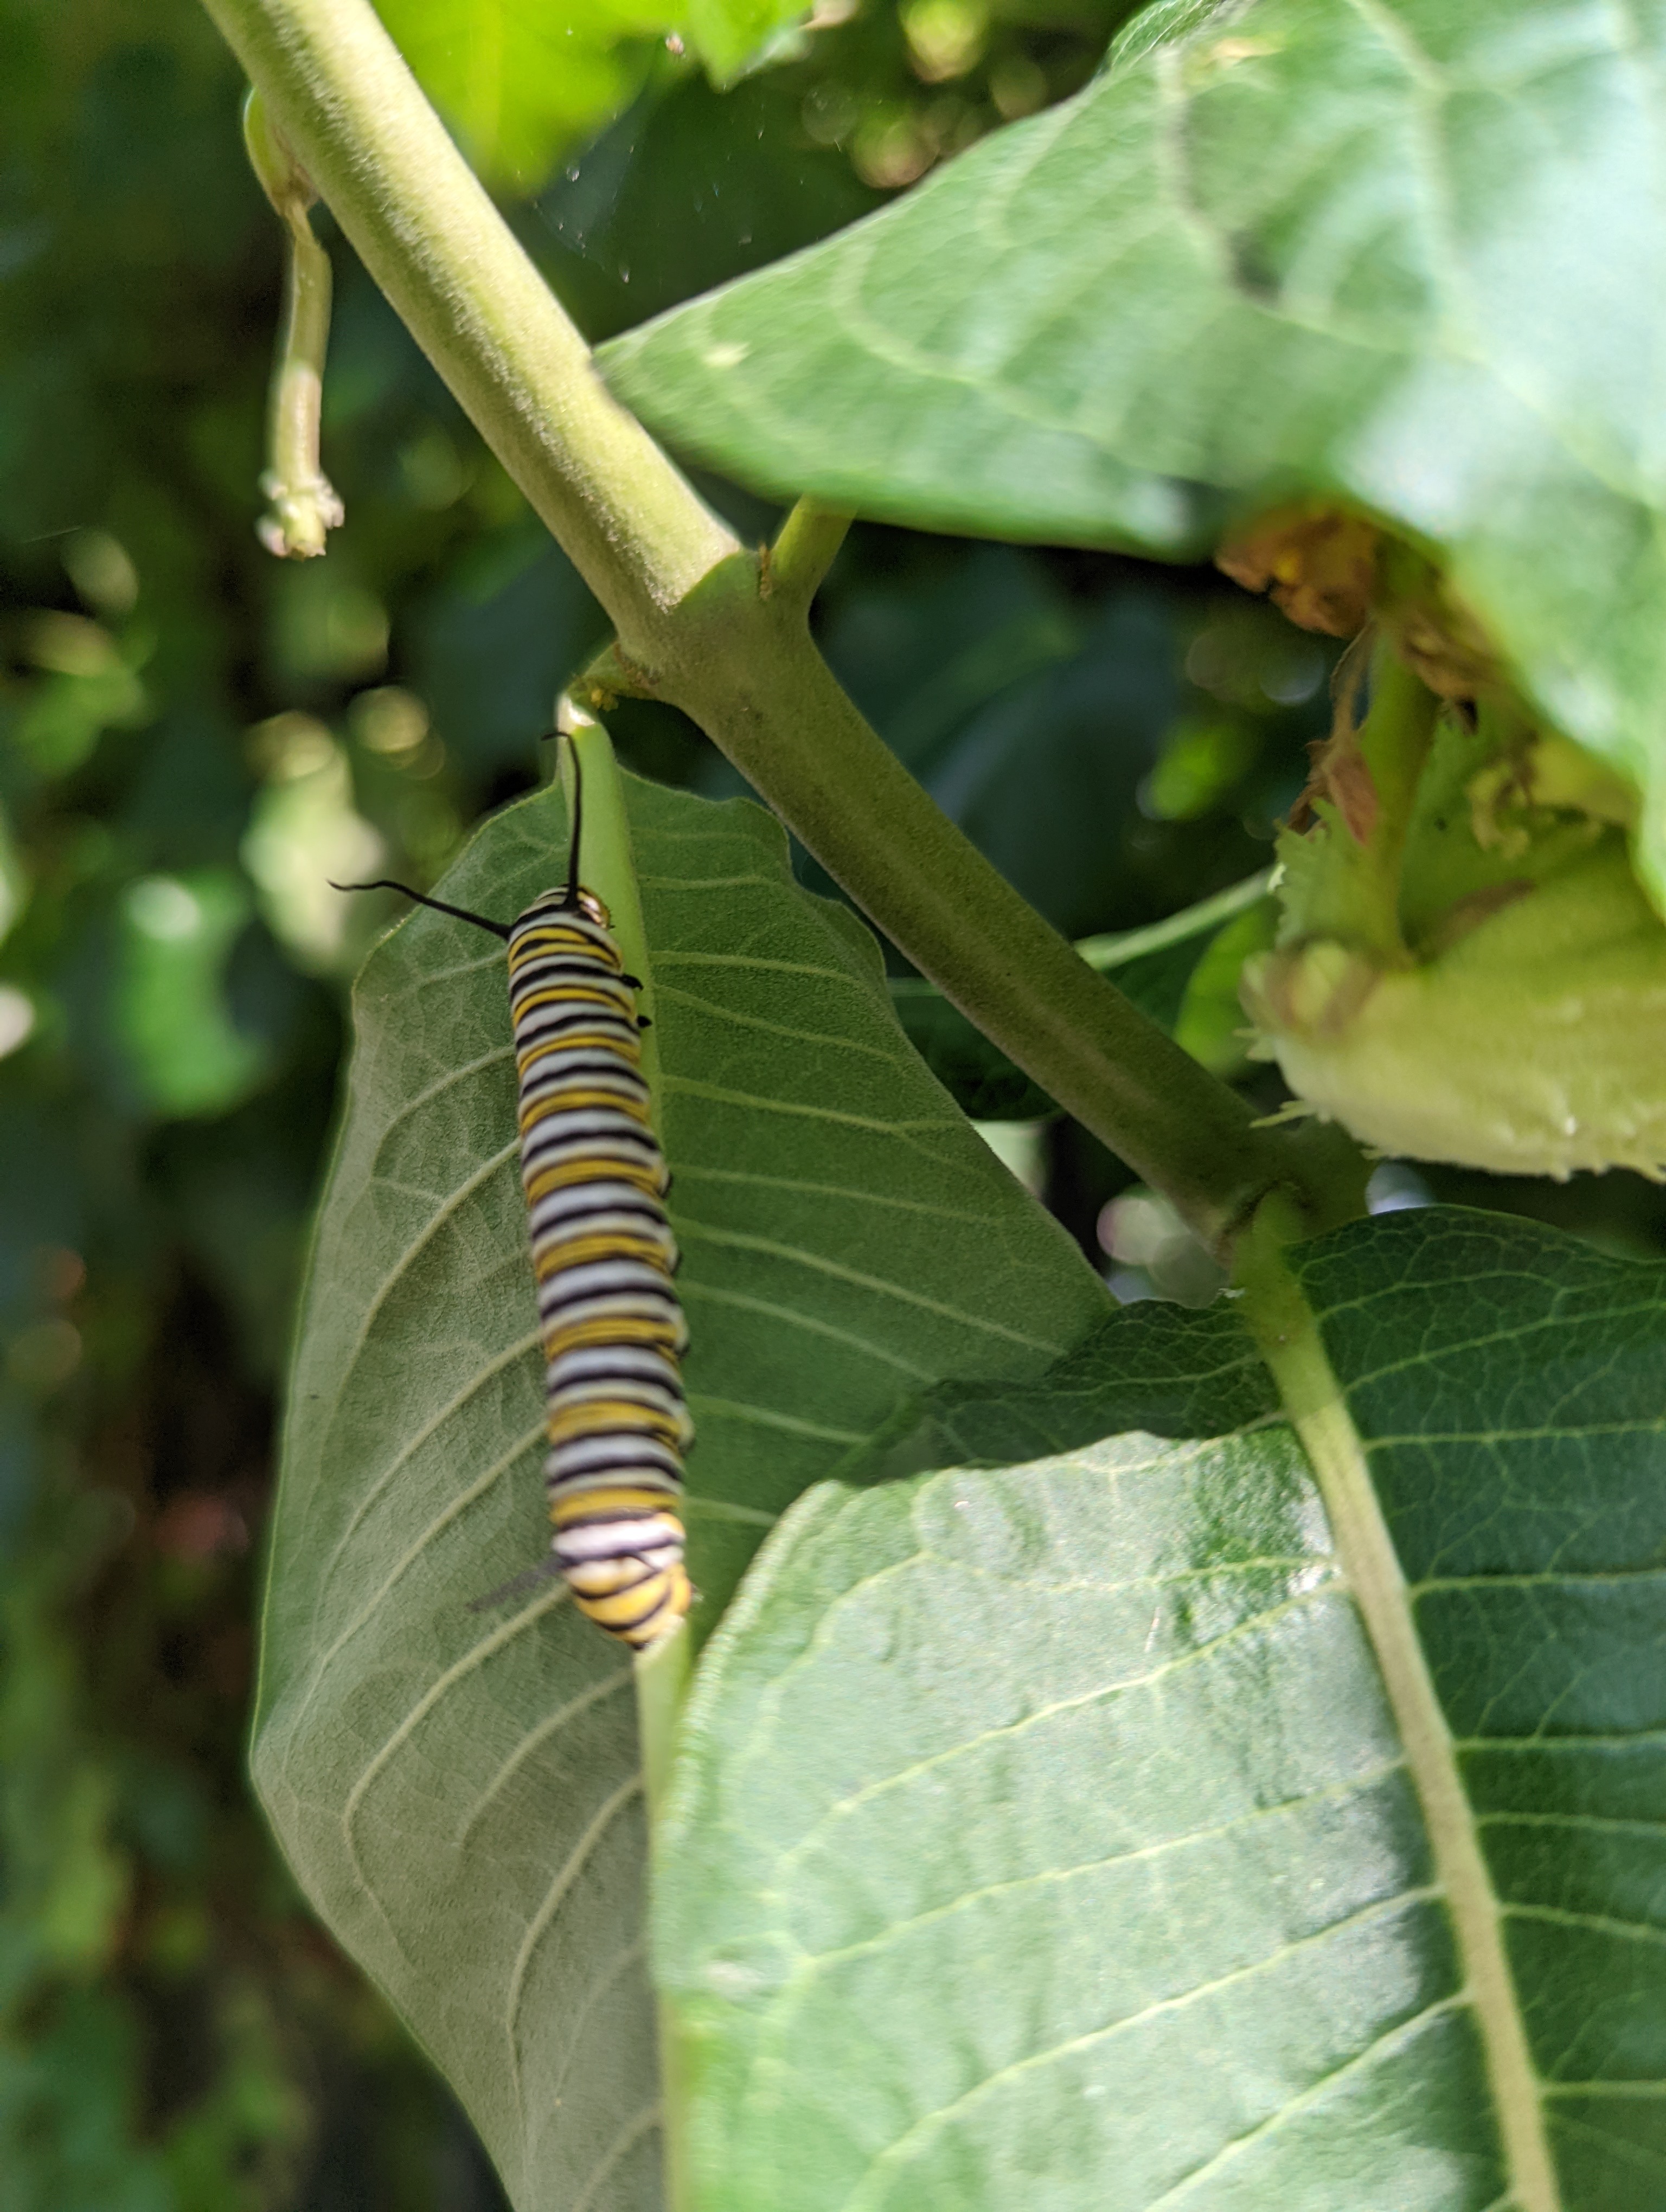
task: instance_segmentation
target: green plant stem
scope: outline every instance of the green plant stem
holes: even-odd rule
[[[695,495],[654,440],[601,385],[585,345],[430,108],[368,0],[204,0],[277,124],[381,289],[603,604],[632,659],[655,655],[665,616],[737,542]]]
[[[690,609],[708,650],[690,652],[670,696],[696,717],[847,890],[937,986],[1021,1068],[1177,1207],[1211,1249],[1223,1253],[1268,1188],[1289,1187],[1316,1228],[1361,1208],[1364,1177],[1350,1182],[1351,1144],[1322,1125],[1271,1145],[1243,1101],[1205,1071],[1105,978],[1095,973],[956,828],[862,719],[808,641],[801,615],[761,621],[723,618],[720,604],[735,585],[721,572],[698,595],[708,606]]]
[[[1155,923],[1133,930],[1093,936],[1075,941],[1078,954],[1091,966],[1103,972],[1219,929],[1270,896],[1274,871],[1268,867]]]
[[[684,1620],[633,1662],[644,1785],[652,1850],[660,1828],[671,1777],[677,1727],[690,1672],[690,1638]],[[683,2047],[673,2009],[666,1997],[656,1993],[663,2163],[667,2212],[686,2212],[691,2200],[686,2126],[689,2105]]]
[[[374,276],[609,613],[630,689],[666,698],[691,714],[880,928],[1031,1077],[1177,1206],[1213,1249],[1224,1250],[1268,1188],[1287,1188],[1314,1229],[1359,1210],[1364,1179],[1354,1149],[1334,1130],[1256,1130],[1247,1109],[1085,963],[976,852],[862,720],[816,653],[805,618],[806,585],[832,555],[840,522],[811,507],[794,512],[778,549],[774,589],[596,376],[587,350],[453,145],[366,0],[204,0],[280,126]]]
[[[582,779],[582,821],[581,882],[603,899],[628,972],[641,981],[636,1009],[648,1024],[641,1036],[641,1071],[650,1093],[650,1110],[656,1132],[663,1137],[663,1109],[652,960],[642,911],[624,797],[611,742],[605,728],[563,697],[559,716],[563,734],[571,740]]]
[[[806,497],[797,501],[785,519],[766,558],[764,571],[765,589],[772,595],[806,611],[847,534],[854,518],[848,514],[828,508]]]
[[[287,219],[290,237],[284,320],[271,392],[269,438],[270,469],[262,483],[272,507],[271,523],[261,533],[270,550],[290,557],[313,557],[324,554],[328,530],[344,520],[344,510],[319,464],[319,443],[323,368],[330,322],[331,272],[328,256],[315,238],[305,210]]]
[[[308,210],[315,196],[310,180],[267,117],[258,93],[250,93],[244,112],[245,141],[252,167],[289,235],[283,322],[277,351],[269,403],[267,469],[261,482],[272,509],[258,527],[263,544],[278,557],[305,558],[323,556],[329,530],[344,520],[342,503],[322,471],[320,458],[321,400],[331,317],[332,274],[330,258],[313,232]]]

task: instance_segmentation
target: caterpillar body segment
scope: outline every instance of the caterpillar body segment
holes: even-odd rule
[[[546,893],[511,925],[508,941],[510,1002],[520,1090],[520,1152],[545,1366],[548,1449],[545,1468],[556,1560],[581,1610],[610,1633],[638,1648],[652,1643],[688,1610],[691,1595],[683,1559],[682,1455],[693,1437],[678,1370],[687,1330],[672,1280],[678,1256],[662,1202],[668,1178],[650,1118],[631,981],[626,978],[604,907],[587,890]]]
[[[605,906],[578,880],[580,811],[576,792],[568,885],[545,892],[508,926],[385,880],[338,890],[391,889],[506,940],[517,1080],[520,1147],[545,1375],[547,1452],[544,1474],[554,1529],[552,1567],[564,1577],[581,1611],[612,1636],[639,1650],[654,1643],[689,1611],[692,1594],[684,1563],[683,1457],[694,1437],[679,1371],[688,1330],[672,1283],[678,1256],[664,1206],[669,1174],[652,1123],[635,1006],[637,979],[626,974]],[[525,1575],[479,1604],[491,1603],[526,1583]]]

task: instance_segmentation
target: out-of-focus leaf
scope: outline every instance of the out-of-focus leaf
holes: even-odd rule
[[[236,1030],[225,1000],[225,970],[231,949],[251,913],[246,888],[228,870],[147,878],[132,886],[124,902],[122,948],[115,983],[116,1032],[148,1106],[162,1117],[216,1114],[248,1092],[265,1072],[269,1059],[260,1042]]]
[[[1078,949],[1091,965],[1109,975],[1143,1012],[1172,1035],[1190,1007],[1193,981],[1217,946],[1231,940],[1207,1005],[1201,999],[1191,1022],[1200,1055],[1219,1051],[1214,1000],[1225,989],[1235,993],[1237,966],[1267,939],[1272,909],[1266,872],[1145,929],[1084,940]],[[983,1036],[970,1020],[922,978],[891,978],[893,1004],[909,1040],[969,1116],[980,1120],[1028,1120],[1056,1110],[1049,1097]]]
[[[1658,1968],[1666,1496],[1657,1478],[1666,1275],[1499,1217],[1438,1209],[1353,1225],[1296,1255],[1340,1389],[1329,1440],[1373,1484],[1396,1559],[1379,1558],[1412,1646],[1372,1649],[1311,1471],[1231,1309],[1118,1316],[1047,1384],[939,1404],[925,1449],[953,1447],[974,1466],[861,1490],[831,1483],[806,1496],[771,1540],[696,1679],[660,1851],[655,1962],[687,2041],[696,2212],[1152,2212],[1169,2207],[1653,2212],[1665,2163],[1666,1979]],[[1426,1664],[1450,1740],[1400,1741],[1383,1685]],[[1470,1926],[1500,1917],[1505,1969],[1498,1984],[1467,1980],[1449,1909],[1462,1886]],[[1538,2131],[1558,2172],[1549,2185],[1503,2146]],[[1489,2071],[1485,2050],[1524,2038],[1527,2066]]]
[[[474,166],[489,184],[515,193],[541,185],[561,153],[619,111],[644,81],[649,57],[635,40],[666,28],[663,8],[610,5],[609,0],[561,0],[551,7],[532,0],[381,0],[378,9],[421,82],[454,131]]]
[[[520,193],[538,189],[563,151],[589,137],[645,84],[654,61],[653,42],[678,33],[720,84],[731,81],[806,9],[799,0],[380,0],[380,12],[425,88],[450,122],[479,173],[493,185]]]
[[[1075,936],[1128,913],[1127,833],[1137,818],[1136,793],[1183,701],[1178,666],[1184,650],[1174,608],[1156,591],[1134,586],[1111,590],[1097,603],[1072,599],[1038,560],[1014,549],[978,549],[968,558],[843,594],[830,592],[824,633],[830,663],[896,751],[1013,884],[1064,931]]]
[[[657,2197],[653,2033],[641,1963],[641,1825],[629,1663],[552,1587],[483,1618],[468,1605],[540,1556],[544,1406],[514,1131],[514,1072],[502,953],[444,917],[418,913],[375,952],[357,989],[358,1052],[303,1316],[271,1559],[253,1767],[296,1874],[337,1935],[389,1990],[464,2098],[521,2209],[651,2206]],[[689,1462],[690,1563],[709,1620],[776,1514],[938,1379],[1035,1376],[1102,1316],[1105,1295],[1062,1233],[1023,1193],[909,1053],[892,1019],[873,939],[845,912],[793,885],[778,826],[746,801],[721,806],[632,781],[626,787],[644,906],[682,1293],[693,1340],[685,1373],[698,1437]],[[458,904],[509,916],[562,869],[566,816],[553,788],[495,817],[441,888]]]
[[[1276,899],[1268,894],[1228,923],[1207,945],[1187,981],[1172,1033],[1189,1053],[1214,1073],[1227,1077],[1242,1070],[1247,1063],[1248,1024],[1239,996],[1239,981],[1245,961],[1274,944],[1280,918]]]
[[[255,802],[241,856],[261,895],[263,910],[274,933],[307,969],[325,973],[350,963],[369,927],[369,919],[343,899],[331,883],[350,882],[373,873],[385,856],[381,838],[355,809],[351,775],[345,756],[322,726],[299,714],[277,717],[267,726],[272,754],[271,779]]]
[[[471,767],[493,771],[509,763],[530,763],[537,741],[550,726],[556,696],[606,635],[605,619],[578,575],[538,523],[530,520],[513,530],[475,544],[411,615],[409,642],[415,682],[451,755]]]
[[[1227,517],[1310,492],[1365,507],[1440,555],[1455,590],[1544,714],[1643,787],[1640,848],[1657,899],[1666,899],[1666,568],[1655,447],[1666,251],[1652,198],[1666,136],[1666,28],[1571,1],[1260,1],[1223,19],[1183,9],[1167,23],[1183,35],[1129,56],[1072,103],[983,143],[903,201],[829,243],[615,343],[604,359],[614,386],[663,434],[756,487],[930,526],[1194,555],[1211,546]]]
[[[562,299],[593,341],[829,234],[879,204],[835,147],[806,143],[802,93],[791,91],[777,73],[767,71],[721,94],[696,72],[655,87],[595,142],[575,154],[535,203],[539,226],[526,239]]]

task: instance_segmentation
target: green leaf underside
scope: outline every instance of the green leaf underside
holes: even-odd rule
[[[696,2212],[889,2212],[939,2203],[963,2212],[1657,2212],[1666,2188],[1666,1491],[1661,1478],[1666,1269],[1614,1260],[1523,1222],[1444,1209],[1361,1223],[1293,1255],[1394,1536],[1492,1886],[1538,2088],[1529,2100],[1560,2174],[1547,2199],[1517,2193],[1504,2162],[1481,2028],[1465,1992],[1418,1795],[1297,1437],[1266,1405],[1231,1309],[1119,1316],[1070,1362],[1055,1413],[1043,1388],[940,1397],[925,1449],[952,1442],[972,1462],[1063,1435],[1056,1456],[811,1494],[775,1534],[705,1659],[665,1838],[657,1956],[695,2070]],[[1166,1433],[1085,1440],[1095,1399],[1120,1421],[1146,1379]]]
[[[253,1763],[258,1789],[292,1864],[332,1932],[386,1990],[462,2096],[522,2212],[645,2212],[660,2202],[653,2015],[642,1965],[642,1826],[629,1671],[623,1650],[576,1617],[555,1583],[479,1613],[469,1603],[545,1555],[540,1359],[515,1148],[514,1076],[502,953],[463,925],[418,912],[376,949],[361,980],[346,1117],[322,1212],[295,1369],[271,1559]],[[901,1401],[943,1378],[1037,1375],[1106,1310],[1101,1286],[928,1078],[896,1029],[874,943],[849,915],[793,885],[781,830],[748,801],[719,805],[625,779],[650,945],[681,1287],[693,1338],[685,1375],[699,1434],[689,1462],[690,1561],[708,1625],[775,1516],[883,1426]],[[566,816],[554,789],[496,817],[445,881],[443,896],[505,919],[563,872]]]
[[[1541,712],[1636,779],[1645,793],[1642,851],[1657,896],[1666,896],[1665,493],[1657,457],[1666,267],[1657,181],[1666,158],[1666,17],[1572,0],[1262,0],[1196,21],[1178,41],[1130,55],[1071,103],[988,139],[903,200],[822,246],[667,315],[604,350],[609,380],[654,428],[746,483],[908,524],[1193,557],[1210,548],[1225,519],[1309,491],[1362,505],[1432,549]]]

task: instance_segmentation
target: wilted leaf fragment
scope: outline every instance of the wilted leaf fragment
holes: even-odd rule
[[[1247,2212],[1417,2207],[1420,2212],[1552,2211],[1505,2169],[1479,2021],[1458,1961],[1418,1794],[1296,1437],[1278,1419],[1188,1442],[1125,1433],[1024,1467],[951,1471],[860,1492],[830,1485],[796,1508],[707,1656],[668,1836],[658,1958],[695,2061],[698,2212],[891,2212],[939,2203],[965,2212]],[[1297,1257],[1388,1520],[1498,1905],[1560,2212],[1653,2212],[1666,2189],[1666,1918],[1660,1907],[1666,1756],[1666,1486],[1660,1482],[1666,1268],[1618,1262],[1526,1224],[1455,1211],[1392,1216],[1338,1233]],[[1012,1433],[999,1394],[983,1393],[958,1417],[966,1449]],[[1173,1315],[1175,1373],[1191,1368],[1219,1322]],[[1143,1313],[1124,1352],[1149,1375],[1159,1317]],[[1121,1389],[1115,1324],[1097,1341],[1110,1389]]]
[[[1125,60],[1068,105],[994,136],[896,204],[807,253],[682,308],[605,350],[610,379],[657,429],[747,483],[909,524],[1193,556],[1297,497],[1381,518],[1438,556],[1456,598],[1544,716],[1650,793],[1639,837],[1655,896],[1666,902],[1666,536],[1656,447],[1666,345],[1666,246],[1655,186],[1666,152],[1666,24],[1655,14],[1516,0],[1262,0],[1243,9],[1166,11],[1167,44],[1135,32]]]
[[[292,1386],[265,1612],[254,1775],[290,1863],[331,1929],[392,1996],[467,2105],[521,2212],[648,2212],[660,2202],[654,2023],[642,1965],[642,1825],[630,1676],[617,1647],[575,1616],[556,1585],[483,1613],[470,1603],[543,1555],[541,1380],[516,1153],[513,1064],[502,951],[458,923],[419,913],[379,945],[360,981],[346,1116],[321,1215]],[[848,915],[793,886],[780,829],[748,802],[720,806],[626,780],[648,927],[682,1290],[693,1336],[686,1376],[699,1437],[690,1459],[690,1564],[710,1620],[775,1515],[878,1431],[909,1395],[946,1376],[1035,1376],[1104,1313],[1104,1294],[1062,1235],[1025,1197],[920,1066],[895,1026],[874,943]],[[549,791],[494,818],[441,888],[457,903],[508,918],[562,872],[567,832],[559,796]]]

